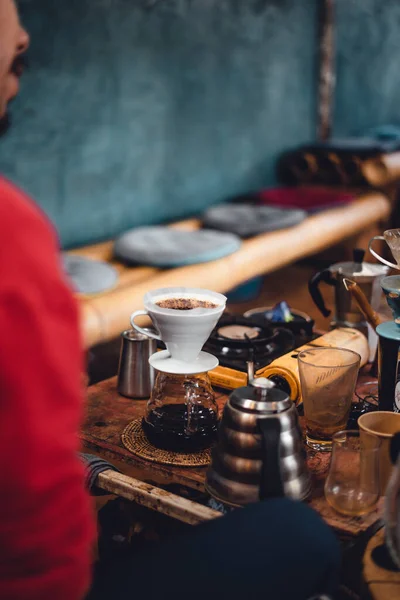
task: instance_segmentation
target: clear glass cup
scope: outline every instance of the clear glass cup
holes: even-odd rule
[[[328,476],[325,483],[325,496],[328,503],[339,513],[351,516],[359,516],[370,512],[374,507],[379,497],[379,440],[376,441],[376,446],[364,446],[358,431],[340,431],[333,436],[332,454]]]
[[[305,350],[299,353],[298,358],[299,373],[306,425],[306,438],[308,446],[319,451],[330,451],[332,447],[332,438],[335,433],[346,428],[350,412],[360,364],[360,357],[356,352],[347,349],[331,347],[319,347]]]

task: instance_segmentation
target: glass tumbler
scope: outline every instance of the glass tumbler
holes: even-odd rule
[[[345,429],[349,416],[360,364],[360,356],[355,352],[347,349],[331,347],[319,347],[305,350],[299,353],[298,361],[301,389],[303,400],[306,425],[306,438],[308,446],[319,451],[330,451],[332,447],[332,438],[335,433]]]
[[[370,512],[374,507],[379,497],[379,439],[374,446],[364,446],[360,438],[359,431],[340,431],[333,436],[333,446],[329,472],[325,484],[325,497],[329,504],[339,513],[351,516],[359,516]]]

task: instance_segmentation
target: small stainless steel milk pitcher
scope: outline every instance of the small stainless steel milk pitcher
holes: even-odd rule
[[[131,398],[149,398],[154,384],[154,370],[149,364],[149,357],[157,351],[157,341],[132,329],[124,331],[121,335],[121,347],[118,374],[118,392],[122,395]]]

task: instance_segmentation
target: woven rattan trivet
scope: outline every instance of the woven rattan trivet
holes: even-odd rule
[[[207,466],[211,461],[211,453],[209,449],[196,453],[178,453],[160,449],[152,445],[147,439],[141,425],[141,419],[135,419],[125,428],[121,435],[121,439],[124,447],[134,454],[149,461],[161,464],[165,464],[174,466],[189,467],[196,467]]]

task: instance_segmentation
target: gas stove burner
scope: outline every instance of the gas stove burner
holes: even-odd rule
[[[249,340],[259,338],[261,332],[260,328],[253,326],[234,324],[236,325],[227,325],[220,327],[217,331],[217,335],[225,339],[232,340]]]
[[[264,347],[274,336],[274,330],[270,327],[253,322],[251,320],[241,316],[235,316],[223,315],[210,335],[209,341],[216,344],[220,347],[228,346],[234,348]]]
[[[285,328],[276,329],[256,323],[247,318],[240,316],[225,316],[221,318],[204,347],[205,351],[211,353],[219,359],[221,365],[246,372],[248,360],[254,360],[256,369],[266,366],[277,357],[288,352],[297,346],[295,336]]]
[[[268,326],[273,328],[282,327],[291,331],[294,335],[298,336],[313,337],[313,329],[315,322],[310,316],[303,312],[291,308],[290,310],[293,317],[293,320],[289,322],[273,321],[273,306],[266,306],[252,309],[246,312],[243,316],[254,324],[264,326]]]

